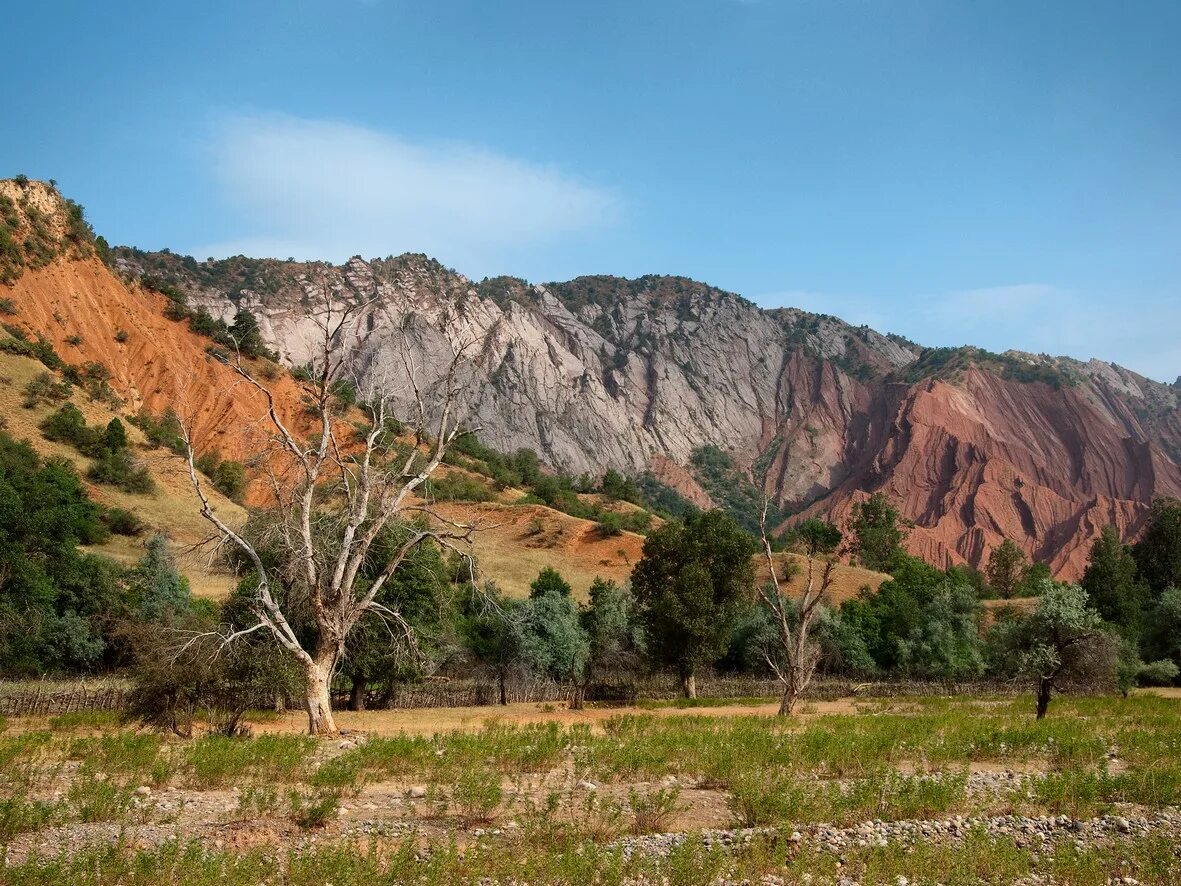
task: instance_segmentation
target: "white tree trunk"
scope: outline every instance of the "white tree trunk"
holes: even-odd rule
[[[331,708],[330,683],[332,671],[331,664],[317,662],[306,667],[306,678],[307,708],[309,719],[309,735],[334,735],[337,731]]]

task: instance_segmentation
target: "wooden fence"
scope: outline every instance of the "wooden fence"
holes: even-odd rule
[[[125,708],[129,692],[127,688],[110,686],[91,689],[84,686],[66,687],[68,688],[34,686],[15,692],[0,694],[0,716],[58,715],[77,712],[106,711],[121,711]]]
[[[56,715],[84,711],[123,711],[128,703],[130,688],[125,682],[93,687],[66,681],[53,682],[16,684],[0,688],[0,716]],[[1011,684],[989,681],[946,682],[887,680],[864,683],[833,679],[817,679],[805,698],[820,700],[854,696],[864,698],[998,694],[1009,695],[1016,691]],[[372,692],[367,699],[368,708],[429,708],[489,706],[499,704],[500,690],[496,683],[480,679],[460,678],[402,685],[386,696]],[[671,700],[680,696],[680,683],[670,675],[613,675],[587,688],[587,702],[626,704],[638,699]],[[708,698],[777,698],[783,689],[775,680],[747,677],[704,675],[698,681],[698,695]],[[573,685],[545,680],[514,680],[505,684],[507,703],[562,703],[572,698]],[[334,692],[334,707],[345,708],[348,700],[347,691]],[[283,700],[289,709],[302,707],[299,698]],[[273,699],[260,697],[259,707],[272,707]]]

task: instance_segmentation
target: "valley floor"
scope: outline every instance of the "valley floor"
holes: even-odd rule
[[[544,705],[341,714],[342,738],[318,741],[297,733],[303,724],[293,715],[257,715],[252,739],[171,739],[122,725],[110,714],[10,719],[0,737],[0,883],[285,883],[740,883],[1170,883],[1181,882],[1181,701],[1174,693],[1054,701],[1048,719],[1035,722],[1030,698],[837,700],[812,703],[793,721],[777,719],[772,704],[569,711]]]

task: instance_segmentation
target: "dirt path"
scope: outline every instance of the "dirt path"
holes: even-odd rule
[[[730,705],[693,708],[648,708],[630,707],[590,708],[575,712],[562,706],[527,703],[498,706],[381,710],[358,712],[341,711],[334,714],[339,728],[381,736],[401,733],[423,735],[456,730],[477,731],[492,723],[518,725],[553,722],[566,726],[585,723],[597,729],[608,718],[626,715],[649,715],[659,717],[699,716],[714,717],[755,716],[774,717],[779,709],[777,701],[754,705]],[[300,710],[250,722],[256,733],[299,733],[307,729],[307,716]],[[799,716],[805,719],[828,714],[852,714],[857,712],[853,698],[811,702],[802,708]]]

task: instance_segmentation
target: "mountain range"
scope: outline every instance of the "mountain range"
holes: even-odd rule
[[[408,355],[423,380],[441,377],[461,348],[467,360],[463,407],[485,443],[504,451],[531,447],[548,466],[574,474],[619,470],[702,507],[721,504],[750,516],[753,504],[768,496],[780,526],[807,514],[843,521],[855,503],[880,490],[911,520],[908,548],[936,565],[983,565],[991,549],[1007,537],[1062,578],[1076,578],[1101,527],[1112,523],[1126,539],[1136,535],[1155,496],[1181,496],[1181,386],[1158,383],[1112,363],[971,348],[931,348],[828,316],[789,308],[766,310],[731,292],[678,276],[586,277],[540,285],[509,277],[473,281],[424,255],[349,260],[342,265],[236,257],[216,261],[120,247],[98,258],[64,255],[45,268],[30,268],[8,285],[20,303],[46,303],[25,317],[55,338],[48,298],[84,269],[109,303],[100,306],[75,298],[76,311],[119,312],[118,301],[168,292],[228,323],[242,309],[256,316],[264,341],[287,367],[300,367],[315,355],[323,336],[316,316],[327,305],[354,310],[344,334],[357,339],[362,376],[399,388]],[[176,391],[160,377],[209,373],[161,359],[147,380],[142,364],[111,367],[131,400],[153,401],[153,391]],[[212,414],[224,450],[233,451],[232,437]]]

